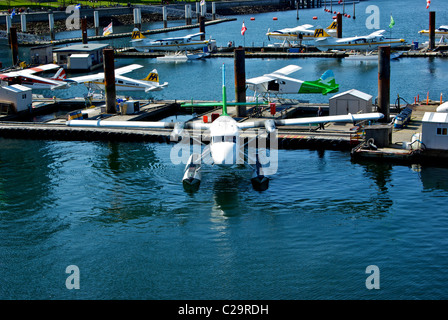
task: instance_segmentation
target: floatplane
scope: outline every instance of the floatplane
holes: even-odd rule
[[[385,30],[379,30],[372,33],[368,35],[342,38],[334,38],[329,35],[325,30],[321,29],[316,29],[314,34],[315,42],[314,46],[318,48],[320,51],[335,50],[345,50],[366,51],[377,50],[379,46],[387,46],[396,47],[404,44],[406,40],[402,39],[389,39],[384,37]]]
[[[186,164],[182,181],[185,190],[198,190],[202,178],[201,169],[203,164],[215,165],[227,168],[234,167],[238,165],[249,165],[253,171],[251,182],[255,190],[263,191],[268,189],[269,181],[268,173],[275,174],[275,170],[271,170],[260,159],[259,151],[260,143],[255,140],[265,135],[269,136],[270,152],[274,152],[272,147],[277,141],[277,126],[300,125],[329,122],[355,122],[363,120],[377,120],[383,117],[382,113],[351,114],[345,115],[299,118],[277,120],[272,119],[238,122],[228,114],[227,107],[233,105],[254,105],[254,103],[237,103],[227,102],[225,80],[225,65],[222,69],[222,102],[202,103],[194,104],[184,103],[183,107],[200,106],[222,106],[222,114],[211,123],[194,121],[176,122],[114,121],[90,120],[67,120],[67,126],[86,127],[118,127],[159,128],[172,129],[171,136],[173,141],[178,141],[179,137],[188,138],[187,149],[190,155]],[[208,144],[198,141],[200,147],[205,146],[200,152],[190,154],[190,141],[191,135],[184,129],[191,129],[195,130],[209,132]],[[242,135],[251,129],[260,128],[259,133],[255,133],[246,143]],[[249,150],[252,145],[252,154],[245,150],[246,145]]]
[[[283,46],[287,43],[290,45],[302,41],[313,41],[314,37],[315,29],[310,29],[314,26],[310,24],[306,24],[291,28],[286,28],[273,31],[268,30],[267,34],[269,42],[271,37],[275,39],[283,40]],[[331,36],[336,36],[337,22],[333,21],[331,25],[324,30]]]
[[[288,75],[302,69],[300,66],[294,65],[289,65],[271,73],[245,80],[249,89],[255,92],[255,96],[260,96],[264,99],[270,100],[272,95],[278,97],[284,94],[305,94],[312,93],[325,95],[329,93],[333,93],[338,92],[339,86],[335,80],[334,74],[332,70],[327,70],[318,80],[312,81],[305,81],[288,77]]]
[[[448,25],[441,25],[439,28],[435,29],[435,37],[438,38],[444,38],[444,39],[448,38]],[[429,36],[429,30],[422,30],[418,32],[418,33],[422,35],[430,37]]]
[[[41,66],[9,72],[0,74],[0,80],[2,84],[10,85],[13,84],[20,84],[29,88],[37,90],[50,90],[67,88],[69,86],[67,82],[65,82],[66,78],[66,74],[63,68],[58,65],[54,64],[46,64]],[[53,69],[58,69],[55,75],[50,78],[35,75],[35,73],[38,73],[51,70],[55,70]]]
[[[205,34],[202,32],[191,34],[181,37],[174,37],[152,40],[147,38],[136,28],[132,31],[131,39],[132,37],[131,44],[136,50],[141,52],[160,51],[182,51],[186,50],[191,51],[202,49],[206,46],[208,51],[213,51],[216,47],[216,40],[211,39],[205,40],[195,39]]]
[[[115,69],[115,86],[117,91],[143,91],[147,92],[152,91],[157,91],[161,90],[169,84],[166,82],[162,84],[159,83],[159,76],[156,69],[152,70],[144,79],[138,80],[123,76],[123,74],[131,72],[144,66],[137,64],[130,65]],[[69,78],[65,79],[66,82],[75,84],[84,83],[87,88],[94,90],[105,90],[104,79],[104,71],[96,74]]]

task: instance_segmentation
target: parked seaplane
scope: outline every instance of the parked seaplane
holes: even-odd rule
[[[183,51],[185,50],[192,51],[200,49],[207,47],[209,51],[213,51],[216,47],[216,40],[211,39],[207,40],[195,39],[205,34],[203,32],[192,34],[187,35],[182,37],[174,37],[152,40],[147,38],[136,28],[132,31],[131,39],[132,37],[131,44],[137,51],[144,52],[149,52],[154,50],[159,51]]]
[[[272,119],[238,122],[227,113],[227,106],[231,104],[226,102],[225,69],[223,64],[222,88],[223,102],[213,103],[222,107],[222,113],[217,119],[210,123],[205,123],[197,121],[175,122],[115,121],[89,120],[67,120],[67,126],[106,127],[118,127],[159,128],[172,129],[172,141],[178,141],[178,137],[188,137],[187,149],[190,154],[190,137],[195,138],[184,129],[204,130],[210,134],[209,144],[199,141],[204,147],[201,153],[194,153],[189,156],[182,179],[184,188],[188,190],[198,190],[201,180],[201,168],[203,164],[212,164],[225,167],[231,167],[241,164],[247,164],[253,169],[253,175],[251,181],[254,189],[262,191],[267,189],[269,185],[269,178],[266,173],[272,172],[262,163],[254,140],[263,135],[269,135],[271,140],[277,142],[277,126],[302,125],[317,123],[336,122],[355,122],[363,120],[378,120],[384,116],[380,113],[353,114],[344,115],[276,120]],[[262,128],[261,133],[255,135],[246,142],[242,135],[247,129]],[[241,156],[246,152],[245,147],[251,148],[257,151]],[[185,107],[189,107],[193,104],[184,104]],[[204,104],[194,104],[199,107]],[[271,153],[273,148],[271,143]]]
[[[9,72],[0,74],[0,81],[5,84],[9,85],[16,84],[20,84],[27,87],[37,90],[41,90],[50,89],[50,90],[66,88],[68,87],[68,83],[64,81],[66,78],[65,70],[58,65],[54,64],[46,64],[41,66]],[[49,78],[44,77],[35,75],[35,73],[51,70],[58,69],[56,73],[53,77]]]
[[[122,75],[143,67],[142,65],[136,64],[132,64],[121,68],[115,69],[115,86],[117,91],[145,91],[145,92],[162,90],[168,83],[159,84],[159,76],[156,69],[152,70],[147,77],[141,80],[132,79]],[[84,83],[87,88],[94,90],[104,90],[104,72],[95,74],[69,78],[68,77],[65,81],[69,83]]]
[[[379,30],[365,36],[360,36],[341,38],[335,38],[331,37],[325,30],[321,29],[316,29],[314,34],[315,42],[314,46],[318,48],[320,51],[335,50],[348,50],[363,51],[367,50],[369,51],[378,49],[379,46],[384,46],[388,45],[392,47],[396,47],[404,44],[406,40],[402,39],[389,39],[384,37],[385,30]]]
[[[283,44],[286,42],[290,43],[294,43],[298,41],[310,41],[314,40],[314,36],[315,30],[313,29],[313,25],[308,24],[304,24],[296,27],[290,28],[286,28],[278,30],[272,31],[268,30],[267,34],[269,41],[271,37],[275,39],[284,40]],[[337,22],[333,21],[331,25],[324,30],[331,36],[336,36]]]
[[[448,25],[443,25],[436,29],[435,30],[435,37],[438,38],[448,38]],[[424,35],[429,37],[429,30],[422,30],[418,32],[419,34]]]
[[[318,80],[312,81],[305,81],[292,78],[287,76],[292,73],[302,69],[300,66],[294,65],[289,65],[271,73],[262,76],[251,78],[246,80],[246,83],[249,89],[255,92],[255,95],[261,95],[264,99],[269,99],[271,95],[277,96],[284,94],[301,94],[312,93],[325,95],[329,93],[333,93],[338,92],[340,86],[336,83],[332,69],[326,71]]]

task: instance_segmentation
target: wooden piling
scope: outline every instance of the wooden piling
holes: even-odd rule
[[[95,35],[98,36],[100,35],[100,30],[99,19],[99,15],[98,11],[94,11],[94,21]]]
[[[234,63],[235,85],[235,94],[236,102],[246,102],[246,89],[245,66],[245,52],[244,48],[240,47],[234,49]],[[246,110],[246,106],[237,106],[236,113],[237,117],[245,117],[247,114]]]
[[[185,24],[187,25],[191,25],[192,23],[191,8],[191,4],[186,4],[185,7]]]
[[[203,32],[203,33],[200,37],[201,40],[205,40],[205,18],[203,16],[199,16],[199,32]]]
[[[104,76],[106,108],[106,113],[113,114],[117,112],[116,107],[116,93],[115,82],[114,53],[114,49],[103,49],[103,58]]]
[[[382,113],[385,117],[378,121],[388,123],[390,122],[390,46],[380,46],[378,49],[378,112]]]
[[[163,27],[166,28],[167,28],[167,10],[166,6],[163,6],[162,9],[163,23]]]
[[[337,16],[337,38],[342,38],[342,14],[338,13]]]
[[[429,14],[429,48],[430,50],[434,50],[435,48],[435,11],[430,11]]]
[[[87,30],[87,20],[86,18],[82,18],[81,21],[82,38],[82,42],[83,44],[87,44],[88,43]]]
[[[20,15],[21,17],[21,31],[22,33],[26,33],[27,31],[27,27],[26,14],[22,14]]]
[[[13,66],[16,66],[18,63],[18,43],[17,32],[16,27],[11,27],[10,30],[10,43],[12,55],[12,60]]]
[[[48,15],[49,19],[49,24],[50,34],[50,38],[51,40],[55,40],[55,36],[54,21],[54,17],[53,13],[51,13]]]

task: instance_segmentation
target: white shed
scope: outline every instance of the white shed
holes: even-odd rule
[[[18,84],[8,86],[0,86],[0,103],[12,104],[15,112],[19,112],[31,109],[32,103],[32,89]]]
[[[433,149],[448,150],[448,113],[434,112],[425,112],[424,116],[422,120],[422,143],[429,149]]]
[[[70,70],[90,70],[92,66],[92,58],[90,54],[72,54],[68,57],[67,68]]]
[[[351,89],[351,90],[337,94],[329,99],[329,115],[341,115],[351,113],[351,114],[362,113],[367,113],[372,112],[373,105],[372,104],[372,96],[368,94],[362,92],[355,89]]]

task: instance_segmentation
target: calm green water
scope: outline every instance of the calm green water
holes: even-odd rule
[[[123,143],[17,140],[0,138],[0,299],[447,299],[448,229],[448,168],[414,167],[369,163],[352,163],[349,153],[336,151],[280,150],[278,160],[279,168],[266,192],[254,192],[250,184],[251,171],[244,169],[225,170],[215,167],[205,167],[200,191],[192,194],[183,191],[181,180],[184,166],[170,163],[171,145],[154,143]],[[232,96],[233,59],[213,59],[183,64],[158,63],[153,60],[117,60],[115,64],[142,63],[148,68],[141,72],[142,77],[154,67],[158,69],[162,80],[171,83],[165,90],[154,94],[157,99],[220,99],[220,68],[223,62],[228,66],[228,93]],[[342,91],[354,88],[377,96],[377,65],[328,59],[246,59],[246,76],[255,76],[292,63],[303,67],[298,77],[315,79],[328,68],[333,69]],[[446,92],[446,60],[408,59],[392,62],[391,99],[393,103],[395,91],[410,101],[417,94]],[[364,25],[363,12],[368,4],[377,4],[381,9],[382,24],[388,25],[391,11],[396,22],[394,32],[416,32],[427,25],[427,11],[404,6],[418,1],[397,2],[396,8],[386,1],[367,1],[359,5],[357,20],[346,25],[360,28]],[[248,15],[231,23],[210,27],[210,33],[224,44],[232,37],[237,38],[244,17],[248,28],[247,37],[254,32]],[[376,265],[380,269],[379,290],[366,288],[366,267]],[[332,19],[322,9],[302,11],[300,23],[313,23],[312,16],[317,15],[322,23]],[[72,265],[79,267],[79,289],[68,289],[66,268]],[[296,11],[275,13],[279,27],[296,25]],[[272,21],[272,14],[255,15],[259,35],[252,41],[262,37]],[[82,86],[68,90],[43,93],[65,98],[85,93]],[[436,11],[441,25],[445,8],[431,6]],[[308,96],[311,101],[328,102],[328,97]],[[422,27],[409,23],[421,15]],[[219,29],[230,34],[215,36]]]

